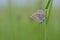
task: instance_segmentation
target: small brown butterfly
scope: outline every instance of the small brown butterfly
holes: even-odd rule
[[[42,22],[45,20],[45,14],[46,14],[44,10],[42,9],[40,9],[38,10],[30,16],[32,19],[37,21]]]

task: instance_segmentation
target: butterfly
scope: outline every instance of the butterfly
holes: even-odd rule
[[[32,19],[41,23],[43,23],[45,21],[45,17],[46,13],[45,10],[41,9],[38,10],[31,15],[30,18],[32,18]]]

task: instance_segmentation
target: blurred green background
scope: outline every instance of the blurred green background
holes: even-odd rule
[[[31,14],[37,10],[37,9],[41,8],[45,8],[46,5],[48,0],[0,0],[0,40],[60,40],[60,4],[59,6],[60,1],[59,3],[60,0],[53,0],[52,10],[51,11],[49,19],[47,25],[46,23],[42,24],[39,23],[33,20],[32,20],[29,18]],[[45,30],[47,26],[47,37],[45,34]]]

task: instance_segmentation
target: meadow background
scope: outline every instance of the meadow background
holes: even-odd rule
[[[46,4],[47,4],[48,0],[0,0],[0,40],[47,40],[45,39],[50,40],[60,40],[60,0],[53,0],[52,10],[51,11],[49,19],[47,25],[46,23],[42,24],[39,23],[33,20],[32,20],[29,18],[31,14],[37,10],[37,9],[41,8],[45,8]],[[46,24],[47,26],[47,36],[46,38],[45,32]]]

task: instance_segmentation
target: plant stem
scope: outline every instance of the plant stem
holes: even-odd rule
[[[47,4],[45,9],[48,9],[50,4],[51,0],[49,0]]]
[[[48,40],[48,29],[47,24],[49,20],[51,12],[53,1],[54,0],[49,0],[47,5],[45,9],[46,9],[46,22],[45,33],[45,40]],[[47,15],[48,12],[48,17]]]
[[[53,1],[54,0],[51,0],[51,2],[49,6],[51,6],[47,8],[49,8],[49,11],[47,11],[48,15],[46,18],[46,25],[48,23],[51,12]]]

